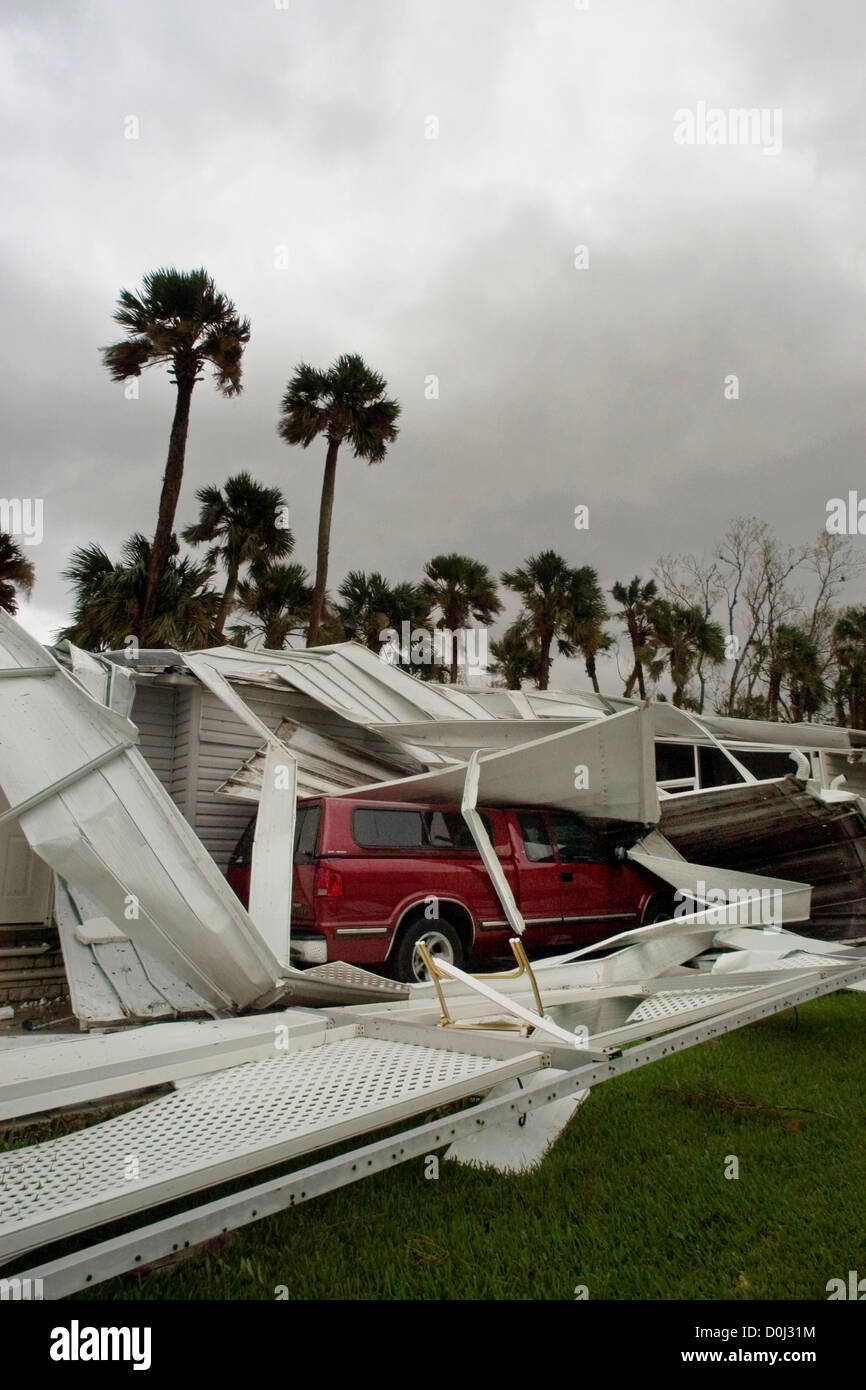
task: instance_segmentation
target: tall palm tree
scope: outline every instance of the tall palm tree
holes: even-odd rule
[[[140,376],[144,368],[167,363],[177,392],[155,535],[150,553],[145,595],[141,613],[141,643],[153,642],[149,629],[155,613],[160,576],[168,561],[184,467],[192,393],[206,363],[213,365],[215,384],[224,397],[233,397],[241,392],[241,359],[250,335],[249,320],[240,319],[233,303],[223,295],[203,268],[187,272],[165,267],[144,276],[140,295],[122,289],[114,318],[127,332],[128,337],[103,349],[103,362],[116,382]]]
[[[251,634],[260,636],[266,648],[279,650],[284,648],[288,636],[308,624],[313,591],[308,572],[301,564],[275,561],[254,567],[249,578],[239,582],[237,593],[239,611],[254,620],[250,623],[238,625],[231,630],[230,635],[233,644],[242,646]]]
[[[508,690],[521,690],[523,680],[530,679],[537,674],[538,662],[537,654],[530,643],[525,624],[519,620],[508,627],[502,639],[490,643],[490,650],[494,660],[491,668],[494,674],[499,676]]]
[[[29,597],[35,582],[35,567],[26,557],[12,535],[0,532],[0,608],[14,616],[18,611],[16,590]]]
[[[539,690],[548,689],[552,645],[555,638],[560,655],[573,656],[576,649],[568,634],[572,610],[571,603],[574,572],[563,558],[551,549],[530,557],[524,565],[511,572],[503,572],[501,578],[503,584],[521,597],[523,608],[520,619],[528,640],[537,653],[536,681]]]
[[[633,654],[633,668],[625,684],[624,697],[629,698],[637,681],[640,698],[646,700],[646,689],[644,675],[644,657],[651,634],[649,611],[657,596],[657,587],[654,579],[642,584],[638,575],[626,584],[617,581],[611,588],[612,597],[622,606],[615,615],[625,623]]]
[[[196,495],[201,505],[199,521],[183,530],[183,539],[193,545],[217,541],[208,552],[208,559],[223,563],[227,577],[216,625],[217,631],[222,633],[227,619],[234,605],[241,566],[245,564],[252,566],[290,555],[294,547],[294,537],[289,529],[280,525],[281,517],[287,514],[287,505],[280,488],[265,486],[253,480],[249,473],[243,472],[227,479],[223,490],[213,485],[200,488]]]
[[[467,626],[471,617],[477,625],[488,626],[503,607],[498,597],[496,583],[487,566],[471,557],[451,553],[436,556],[425,565],[422,586],[429,608],[439,610],[441,616],[437,626],[452,633],[449,679],[451,684],[456,684],[458,676],[458,652],[456,633]]]
[[[76,549],[63,575],[75,588],[74,621],[58,635],[91,650],[121,649],[129,636],[142,632],[141,620],[151,551],[150,541],[136,533],[122,545],[120,562],[114,563],[100,546],[93,544]],[[208,585],[215,571],[211,561],[197,566],[188,556],[178,560],[178,543],[172,535],[168,562],[161,573],[155,611],[149,629],[153,646],[186,650],[211,646],[221,641],[215,626],[221,596]]]
[[[388,445],[398,436],[397,420],[401,409],[397,401],[384,398],[387,384],[383,377],[368,367],[358,354],[341,355],[325,372],[301,362],[288,384],[282,401],[278,432],[286,443],[306,448],[320,435],[325,435],[327,446],[318,528],[316,579],[306,646],[315,646],[323,619],[338,452],[343,442],[348,440],[356,458],[363,458],[371,464],[385,459]]]
[[[656,653],[647,664],[652,679],[658,680],[664,668],[668,667],[673,686],[672,704],[682,709],[686,703],[685,688],[694,671],[698,659],[702,657],[714,664],[719,664],[725,659],[725,641],[720,625],[708,619],[700,606],[687,607],[657,598],[651,605],[648,615],[651,631],[649,642],[651,650]]]
[[[584,659],[586,671],[595,692],[600,694],[597,676],[597,655],[608,650],[614,645],[614,639],[604,631],[604,624],[609,615],[599,583],[597,571],[592,566],[583,566],[571,572],[570,601],[571,611],[567,626],[568,637]]]

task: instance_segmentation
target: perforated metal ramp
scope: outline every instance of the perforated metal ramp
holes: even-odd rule
[[[628,1023],[658,1022],[675,1022],[679,1015],[692,1012],[696,1007],[709,1007],[740,998],[749,993],[748,987],[715,989],[703,988],[660,992],[643,1001],[629,1016]]]
[[[825,969],[837,962],[841,968],[845,963],[844,957],[835,962],[826,956],[804,951],[794,951],[787,955],[768,959],[762,963],[762,970],[781,971],[796,969]]]
[[[336,961],[303,970],[302,985],[308,985],[311,980],[339,986],[342,991],[339,1002],[347,1004],[379,999],[407,999],[411,996],[408,987],[396,981],[341,961]]]
[[[818,985],[818,993],[825,992],[827,983],[847,976],[855,962],[830,959],[819,956],[820,968],[799,968],[781,963],[777,968],[746,972],[724,971],[707,973],[692,984],[679,975],[669,986],[660,979],[647,986],[647,996],[628,1013],[623,1024],[592,1034],[590,1041],[593,1046],[618,1047],[642,1038],[648,1038],[693,1024],[708,1023],[735,1010],[748,1010],[777,998],[785,989],[795,991],[801,986]],[[865,970],[862,957],[857,965],[860,971]]]
[[[505,1060],[487,1054],[496,1047],[479,1039],[475,1047],[423,1046],[360,1036],[357,1028],[339,1028],[322,1044],[227,1069],[178,1094],[168,1095],[121,1117],[33,1147],[0,1155],[0,1260],[61,1237],[296,1156],[489,1088],[499,1081],[539,1069],[546,1060],[541,1052],[527,1050]]]

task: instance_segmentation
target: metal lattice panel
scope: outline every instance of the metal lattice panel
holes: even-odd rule
[[[829,955],[813,953],[799,949],[784,956],[779,956],[760,965],[762,970],[786,970],[808,968],[812,969],[843,968],[851,962],[847,960],[833,957]]]
[[[537,1052],[508,1062],[465,1052],[358,1037],[284,1054],[222,1071],[190,1089],[156,1100],[129,1114],[37,1146],[0,1155],[0,1253],[9,1254],[55,1236],[208,1185],[234,1173],[248,1171],[388,1121],[394,1112],[411,1113],[474,1091],[506,1076],[533,1069],[541,1062]]]
[[[703,1006],[709,1006],[729,1000],[738,999],[750,986],[740,986],[739,988],[719,989],[695,989],[687,991],[663,992],[654,995],[642,1002],[629,1016],[628,1023],[655,1022],[673,1018],[680,1014],[692,1011]]]
[[[369,989],[379,993],[393,994],[399,999],[409,998],[409,992],[405,985],[393,980],[344,962],[336,961],[305,970],[304,974],[305,978],[321,979],[334,983],[353,986],[360,989]]]

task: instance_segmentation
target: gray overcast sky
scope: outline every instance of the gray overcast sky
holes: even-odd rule
[[[96,540],[112,553],[132,530],[153,531],[174,396],[164,372],[145,373],[136,402],[108,379],[96,349],[118,336],[111,317],[117,292],[159,265],[205,266],[252,324],[241,399],[224,402],[207,380],[195,389],[180,522],[193,519],[196,487],[244,468],[286,491],[299,558],[311,568],[324,448],[288,449],[274,432],[280,397],[298,360],[324,366],[340,352],[361,352],[403,404],[401,435],[384,465],[370,468],[345,455],[339,471],[331,556],[331,588],[348,568],[381,568],[392,580],[414,577],[431,554],[456,548],[501,569],[546,546],[599,569],[603,584],[648,570],[660,552],[705,548],[740,511],[764,517],[787,542],[811,541],[825,522],[827,499],[861,486],[866,336],[864,29],[863,0],[587,0],[354,0],[173,0],[6,3],[0,89],[6,137],[2,274],[5,454],[0,494],[44,497],[45,540],[31,549],[38,585],[21,621],[44,640],[69,616],[62,570],[74,545]],[[676,144],[674,112],[700,106],[781,110],[783,149],[771,155],[759,144]],[[558,663],[558,678],[586,685],[581,666]],[[590,531],[573,530],[575,504],[590,506]],[[724,378],[737,373],[741,398],[725,400]],[[425,400],[425,377],[437,375],[440,398]],[[589,268],[575,268],[575,246],[588,247]],[[139,139],[125,139],[130,115],[140,122]]]

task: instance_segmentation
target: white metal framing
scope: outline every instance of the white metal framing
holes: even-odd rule
[[[0,1154],[0,1187],[6,1188],[0,1230],[0,1259],[7,1259],[42,1244],[353,1137],[485,1090],[501,1081],[539,1069],[547,1063],[543,1053],[526,1042],[510,1057],[492,1055],[490,1041],[478,1035],[470,1046],[450,1047],[447,1035],[440,1032],[434,1046],[363,1037],[358,1027],[336,1028],[314,1045],[214,1074],[185,1089],[99,1125],[33,1146]]]
[[[0,1122],[141,1090],[187,1077],[196,1077],[273,1055],[277,1036],[282,1050],[288,1051],[309,1045],[313,1037],[323,1038],[331,1022],[326,1014],[294,1010],[241,1018],[189,1023],[164,1022],[157,1028],[146,1026],[109,1033],[52,1036],[45,1034],[24,1035],[42,1043],[14,1056],[6,1050],[0,1051]]]
[[[467,763],[462,796],[461,812],[481,857],[508,922],[512,929],[522,936],[525,930],[525,924],[497,855],[488,835],[481,816],[476,809],[480,770],[480,750],[475,750]]]
[[[801,983],[793,989],[788,982],[772,996],[758,1002],[744,1003],[714,1018],[680,1028],[650,1042],[568,1070],[556,1069],[525,1081],[521,1092],[491,1097],[472,1108],[253,1187],[18,1273],[18,1278],[41,1278],[45,1296],[53,1300],[172,1255],[265,1217],[444,1146],[477,1131],[480,1126],[498,1124],[571,1096],[578,1092],[768,1016],[866,979],[866,962]],[[605,1035],[598,1035],[592,1043],[603,1044]],[[557,1049],[556,1062],[561,1067],[562,1053]]]
[[[267,748],[258,813],[254,833],[249,892],[249,915],[282,968],[290,969],[294,843],[296,819],[298,770],[297,758],[282,745],[272,742]]]

